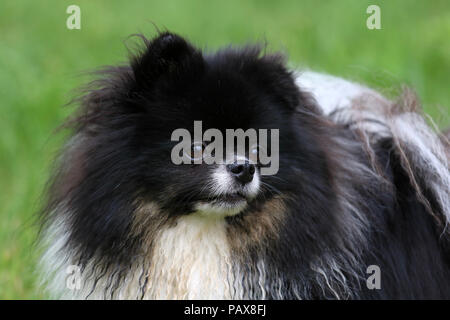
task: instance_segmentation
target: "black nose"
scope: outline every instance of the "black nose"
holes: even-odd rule
[[[253,179],[253,178],[255,171],[255,166],[247,161],[245,163],[241,164],[236,163],[227,165],[227,169],[231,172],[235,179],[243,184],[250,183]]]

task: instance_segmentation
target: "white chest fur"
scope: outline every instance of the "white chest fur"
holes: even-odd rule
[[[214,219],[201,216],[191,215],[180,218],[175,226],[168,227],[161,231],[156,240],[152,255],[147,288],[144,298],[149,299],[231,299],[231,293],[232,275],[229,246],[226,237],[226,225],[224,219]]]

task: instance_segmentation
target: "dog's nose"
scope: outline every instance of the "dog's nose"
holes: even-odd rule
[[[246,184],[252,181],[255,171],[255,166],[247,161],[244,163],[235,163],[227,165],[227,168],[235,178],[238,181],[243,184]]]

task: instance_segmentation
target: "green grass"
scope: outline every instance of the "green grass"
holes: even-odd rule
[[[251,41],[268,41],[270,49],[287,52],[293,66],[304,66],[365,82],[388,93],[404,83],[416,89],[426,109],[442,127],[449,125],[450,96],[448,92],[450,68],[450,4],[448,0],[420,1],[407,0],[387,1],[340,0],[326,1],[242,1],[238,0],[182,1],[90,1],[86,0],[32,1],[1,0],[0,8],[0,299],[45,298],[36,287],[35,267],[37,253],[30,247],[37,231],[32,222],[33,215],[39,208],[39,200],[52,158],[63,140],[61,135],[54,135],[53,131],[72,110],[62,107],[71,97],[70,91],[87,80],[78,73],[100,66],[124,61],[127,55],[124,43],[128,35],[138,32],[151,36],[156,33],[152,23],[187,36],[196,44],[211,49],[231,43],[241,44]],[[82,30],[67,30],[65,9],[71,4],[79,4],[82,12]],[[366,7],[374,3],[380,4],[382,30],[370,30],[366,28]]]

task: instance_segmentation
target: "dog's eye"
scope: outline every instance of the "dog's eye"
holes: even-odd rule
[[[196,142],[192,143],[190,151],[185,155],[191,160],[198,160],[202,158],[203,156],[203,152],[205,148],[205,144],[202,142]]]
[[[250,150],[249,151],[249,156],[258,156],[259,152],[264,149],[258,144],[251,146]]]
[[[251,146],[249,152],[249,158],[253,163],[257,163],[261,156],[261,154],[262,152],[264,156],[266,153],[266,149],[262,146],[258,144]]]
[[[257,155],[259,150],[259,145],[255,145],[251,147],[250,152],[251,155]]]

